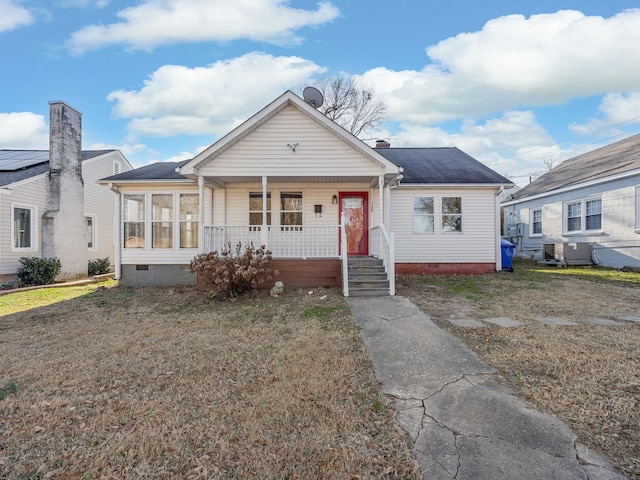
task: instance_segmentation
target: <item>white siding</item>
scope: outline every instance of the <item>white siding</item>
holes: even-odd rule
[[[206,176],[299,176],[350,176],[379,175],[384,173],[384,168],[376,164],[352,147],[340,139],[294,107],[288,107],[265,123],[203,167],[199,168],[199,174]],[[297,144],[295,153],[287,145]]]
[[[10,193],[0,193],[0,274],[15,274],[18,267],[20,257],[41,256],[41,217],[46,208],[46,175],[41,175],[10,186]],[[12,227],[11,229],[12,209],[13,205],[36,207],[37,231],[36,243],[31,250],[12,250],[13,241],[11,237]]]
[[[597,257],[601,264],[613,267],[640,266],[640,235],[636,230],[636,187],[640,185],[640,179],[636,177],[592,186],[520,203],[506,208],[514,208],[525,225],[523,238],[516,250],[527,255],[537,253],[539,256],[543,243],[557,243],[590,242],[594,243]],[[595,197],[602,199],[602,232],[578,234],[568,234],[564,231],[563,218],[563,205],[567,202]],[[529,229],[528,209],[541,204],[543,209],[543,236],[534,243],[527,237]]]
[[[82,172],[84,183],[84,214],[95,218],[95,247],[88,251],[89,260],[108,257],[113,266],[115,259],[115,248],[114,229],[116,210],[116,195],[107,187],[96,184],[98,180],[105,178],[114,174],[114,161],[119,163],[120,173],[131,169],[128,163],[124,160],[119,152],[112,152],[107,154],[82,162]]]
[[[395,233],[396,251],[394,256],[397,263],[494,263],[496,259],[496,241],[495,201],[496,189],[464,188],[417,188],[401,187],[391,191],[390,231]],[[445,197],[462,197],[462,233],[440,233],[437,225],[435,233],[417,234],[413,232],[413,198],[419,196],[436,198],[435,220],[438,225],[439,199]]]

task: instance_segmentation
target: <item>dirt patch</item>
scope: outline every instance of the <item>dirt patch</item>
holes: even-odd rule
[[[0,317],[0,384],[10,380],[16,387],[0,404],[0,478],[326,478],[421,478],[410,438],[396,425],[392,401],[383,394],[346,303],[338,290],[290,291],[278,299],[264,295],[227,303],[211,302],[193,289],[134,289],[105,287],[79,298]]]
[[[560,271],[525,263],[516,263],[516,272],[477,276],[403,277],[397,281],[397,294],[409,297],[440,326],[460,337],[488,363],[498,370],[503,381],[539,409],[554,414],[570,425],[579,435],[579,441],[595,448],[610,459],[613,465],[629,478],[640,478],[640,325],[629,323],[618,326],[596,326],[583,320],[594,317],[613,319],[619,316],[640,316],[640,278],[638,274],[598,275],[593,271],[577,269]],[[446,320],[454,318],[482,319],[491,317],[508,317],[525,323],[523,327],[505,328],[488,324],[486,328],[476,329],[456,327]],[[549,326],[536,321],[535,317],[557,317],[576,322],[578,326]]]

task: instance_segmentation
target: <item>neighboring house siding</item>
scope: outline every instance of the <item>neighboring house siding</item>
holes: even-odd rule
[[[383,168],[376,165],[368,158],[324,128],[320,128],[316,122],[295,108],[288,107],[224,152],[213,161],[199,170],[199,174],[205,176],[294,176],[298,177],[378,175],[384,173]],[[287,146],[297,144],[295,153]]]
[[[19,257],[41,256],[41,240],[42,236],[41,217],[46,208],[46,192],[47,178],[45,174],[11,185],[10,194],[2,193],[0,199],[0,252],[2,256],[2,261],[0,265],[0,274],[14,274],[19,266]],[[14,206],[35,207],[37,234],[34,238],[35,243],[30,250],[17,250],[13,248],[12,227],[12,210]]]
[[[495,263],[496,259],[495,235],[491,234],[496,231],[495,206],[496,190],[465,188],[417,188],[404,187],[391,190],[390,231],[395,233],[396,245],[395,259],[397,263]],[[453,232],[447,233],[439,232],[437,227],[435,233],[413,233],[414,197],[433,197],[437,199],[444,197],[462,197],[462,232]],[[439,222],[441,211],[438,207],[435,214],[435,223]],[[436,199],[436,206],[441,205]]]
[[[82,172],[84,183],[84,212],[86,216],[91,216],[95,219],[94,232],[95,243],[94,248],[88,250],[88,256],[90,260],[108,257],[113,266],[115,258],[114,220],[116,196],[110,189],[97,184],[98,180],[114,174],[114,163],[118,161],[120,172],[131,170],[129,165],[118,152],[113,152],[82,162]]]
[[[601,264],[613,267],[640,266],[640,235],[636,231],[636,189],[640,184],[640,178],[635,177],[609,182],[528,201],[524,200],[517,204],[504,208],[515,211],[518,219],[523,223],[523,237],[516,250],[526,255],[533,255],[538,258],[542,256],[542,245],[546,243],[562,243],[585,242],[593,243],[597,259]],[[602,199],[602,231],[572,233],[567,231],[565,204],[590,199]],[[529,210],[536,206],[542,206],[543,212],[542,236],[538,238],[530,238]]]

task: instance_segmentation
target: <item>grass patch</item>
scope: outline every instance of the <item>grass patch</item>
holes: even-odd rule
[[[46,478],[326,478],[423,478],[414,457],[412,441],[394,420],[393,399],[384,395],[344,299],[337,289],[323,291],[323,297],[290,291],[279,297],[255,296],[232,302],[212,302],[192,288],[155,288],[125,289],[118,287],[100,290],[90,295],[0,317],[3,353],[0,371],[4,378],[13,378],[20,388],[0,403],[0,458],[3,475],[12,480],[37,475]]]
[[[17,387],[16,383],[12,380],[7,380],[0,388],[0,400],[4,400],[9,394],[15,394],[17,391]]]

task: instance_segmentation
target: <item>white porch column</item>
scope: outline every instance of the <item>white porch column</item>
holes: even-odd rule
[[[379,224],[384,224],[384,176],[379,176],[378,179],[379,201]]]
[[[203,254],[204,250],[204,228],[205,224],[204,211],[204,177],[200,176],[198,177],[199,195],[199,218],[198,241],[198,252]]]
[[[261,238],[261,242],[268,250],[268,236],[267,213],[267,176],[262,175],[262,217]]]

